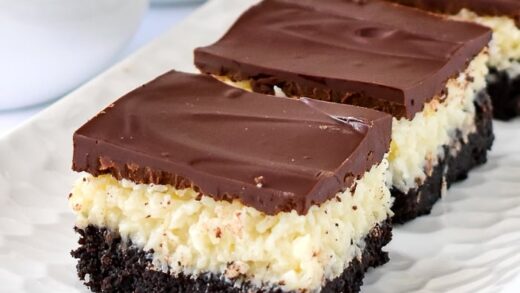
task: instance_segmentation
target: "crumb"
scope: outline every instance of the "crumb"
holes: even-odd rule
[[[357,182],[353,182],[355,183],[350,187],[351,194],[353,197],[355,193],[357,188]]]
[[[234,279],[246,273],[248,269],[248,267],[246,263],[235,261],[237,262],[233,262],[229,263],[225,272],[225,276],[230,279]]]
[[[371,161],[372,160],[374,155],[373,151],[369,151],[367,155],[367,161]]]
[[[347,183],[348,183],[355,180],[355,176],[354,174],[349,172],[349,173],[346,174],[344,178],[344,182]]]
[[[264,184],[264,177],[262,176],[258,176],[254,178],[254,182],[255,182],[257,188],[262,188]]]
[[[99,170],[102,171],[109,170],[115,167],[116,165],[114,161],[109,158],[104,157],[100,157],[99,160]]]

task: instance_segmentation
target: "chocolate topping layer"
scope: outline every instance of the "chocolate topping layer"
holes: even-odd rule
[[[300,100],[265,96],[230,87],[208,76],[182,73],[172,71],[121,98],[79,129],[74,135],[73,170],[86,171],[94,175],[111,174],[119,179],[125,178],[138,183],[170,184],[179,188],[191,187],[217,200],[239,200],[246,205],[268,214],[295,210],[300,214],[306,213],[311,205],[319,204],[335,196],[337,192],[350,186],[374,165],[380,163],[389,146],[391,129],[391,116],[373,110],[306,99]]]
[[[272,93],[272,86],[278,86],[288,94],[370,107],[389,112],[395,116],[411,118],[423,108],[424,104],[444,89],[447,80],[465,69],[468,62],[486,46],[492,36],[490,30],[478,25],[452,21],[397,4],[374,0],[361,1],[347,0],[265,0],[244,13],[223,38],[211,46],[199,48],[195,51],[195,63],[202,72],[215,75],[224,75],[236,80],[251,80],[255,91]]]
[[[480,15],[491,16],[506,16],[514,19],[518,27],[520,27],[520,1],[516,0],[388,0],[395,2],[435,12],[454,14],[465,8],[470,10]]]

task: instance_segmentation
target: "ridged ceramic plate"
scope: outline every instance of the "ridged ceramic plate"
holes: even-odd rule
[[[77,175],[70,171],[73,131],[88,119],[119,96],[172,68],[187,71],[195,71],[192,62],[192,51],[194,47],[211,43],[221,35],[241,12],[254,2],[250,0],[212,0],[183,23],[133,56],[79,89],[6,137],[0,138],[0,292],[87,292],[75,275],[75,262],[68,254],[76,245],[77,237],[72,230],[74,219],[67,205],[67,195]],[[496,123],[497,140],[488,164],[472,173],[469,179],[451,189],[446,197],[436,205],[431,216],[423,217],[407,225],[396,228],[394,240],[389,246],[391,261],[383,267],[369,271],[362,292],[520,292],[520,157],[520,120],[508,124]]]

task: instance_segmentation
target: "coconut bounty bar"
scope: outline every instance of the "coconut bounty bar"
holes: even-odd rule
[[[403,222],[428,213],[450,183],[466,178],[468,171],[486,161],[486,154],[493,141],[490,101],[485,91],[488,59],[487,45],[491,37],[490,29],[479,25],[448,20],[419,10],[383,1],[313,0],[266,0],[246,11],[216,44],[195,50],[195,63],[201,71],[231,84],[257,92],[295,97],[304,97],[366,107],[384,111],[393,115],[392,141],[389,158],[393,186],[395,222]]]
[[[366,269],[385,263],[388,255],[381,249],[391,239],[391,197],[386,182],[388,165],[385,155],[389,151],[392,117],[387,114],[368,109],[313,100],[266,97],[231,87],[209,76],[170,72],[121,98],[83,126],[74,135],[73,170],[85,173],[74,187],[69,200],[77,218],[76,229],[81,236],[80,247],[73,252],[80,277],[93,292],[357,292]]]
[[[397,0],[390,0],[399,3],[442,14],[454,19],[475,22],[490,27],[493,31],[493,38],[489,50],[490,58],[488,64],[490,71],[488,78],[488,90],[493,102],[494,116],[499,119],[508,120],[520,115],[520,1],[516,0]]]

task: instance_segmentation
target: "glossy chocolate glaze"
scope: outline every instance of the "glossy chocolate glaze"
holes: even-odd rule
[[[195,51],[195,63],[202,72],[215,75],[224,75],[236,80],[252,80],[255,91],[271,93],[273,85],[280,87],[288,94],[370,107],[388,112],[395,116],[411,118],[423,108],[424,104],[443,91],[447,80],[465,69],[468,62],[486,46],[492,36],[490,30],[481,26],[467,23],[455,22],[414,9],[383,1],[323,0],[266,0],[244,13],[223,38],[211,46],[199,48]]]
[[[201,193],[219,200],[239,199],[242,203],[269,214],[294,210],[304,215],[312,205],[319,204],[335,196],[338,191],[349,187],[375,164],[379,164],[389,148],[391,128],[391,115],[363,108],[305,99],[300,100],[265,96],[230,87],[208,76],[187,74],[172,71],[121,98],[79,129],[74,135],[73,170],[89,172],[94,175],[111,174],[119,179],[125,178],[138,183],[170,184],[179,188],[192,187]]]
[[[397,2],[405,5],[412,6],[430,11],[451,14],[455,14],[464,8],[472,11],[480,15],[487,16],[505,16],[515,19],[516,25],[520,27],[520,1],[516,0],[388,0],[390,1]]]

